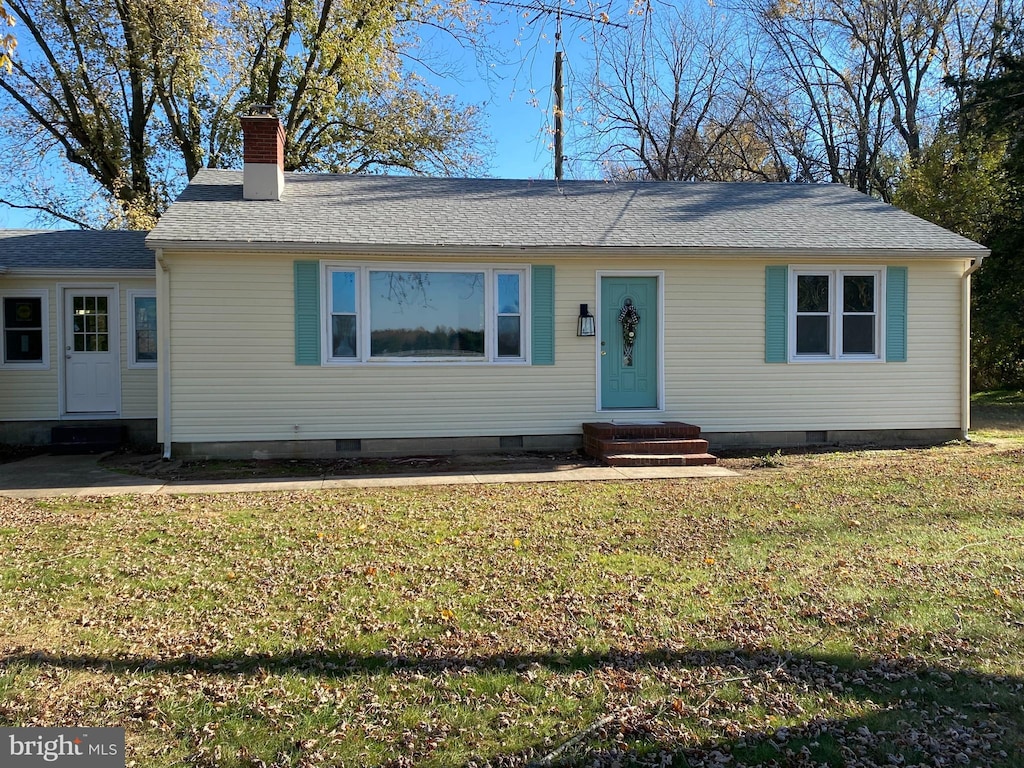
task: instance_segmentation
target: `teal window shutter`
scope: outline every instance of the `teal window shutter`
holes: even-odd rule
[[[889,266],[886,271],[885,319],[886,329],[886,362],[907,362],[907,267],[899,267]]]
[[[531,340],[532,352],[532,365],[554,365],[555,360],[554,347],[555,340],[554,313],[554,266],[545,266],[533,265],[532,270],[532,294],[531,298],[532,324]]]
[[[765,363],[785,363],[788,359],[787,347],[788,333],[788,266],[767,266],[765,270]]]
[[[295,261],[294,266],[295,321],[295,365],[320,365],[320,276],[319,261]]]

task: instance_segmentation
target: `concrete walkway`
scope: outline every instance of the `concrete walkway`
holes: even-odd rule
[[[100,467],[98,455],[42,455],[19,461],[0,465],[0,496],[31,498],[66,496],[106,496],[130,494],[194,494],[349,488],[399,487],[409,486],[627,480],[730,477],[738,474],[722,467],[665,467],[631,468],[594,467],[516,472],[433,473],[315,478],[273,478],[242,481],[222,481],[206,482],[170,481],[118,473]]]

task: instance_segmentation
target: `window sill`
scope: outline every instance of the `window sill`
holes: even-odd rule
[[[400,359],[342,360],[329,360],[322,363],[322,367],[402,367],[425,366],[462,367],[476,367],[497,366],[501,367],[516,366],[530,366],[529,361],[521,359],[509,360],[470,360],[454,358],[440,359],[429,359],[419,358],[406,360]]]
[[[827,363],[831,364],[842,363],[874,363],[885,362],[883,356],[878,355],[874,356],[854,356],[832,357],[810,356],[796,356],[792,357],[787,361],[790,363],[802,364],[815,363]]]
[[[39,371],[50,370],[50,366],[49,363],[37,363],[0,363],[0,370],[15,371]]]

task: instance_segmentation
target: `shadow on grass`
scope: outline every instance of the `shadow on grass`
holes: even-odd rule
[[[0,668],[40,667],[114,674],[193,673],[232,677],[285,674],[313,677],[385,676],[408,677],[455,674],[571,675],[575,673],[635,673],[663,687],[657,696],[626,688],[608,690],[607,713],[583,729],[540,737],[529,749],[467,760],[466,766],[572,765],[781,766],[1024,766],[1024,678],[986,674],[928,663],[914,657],[872,658],[849,655],[734,648],[712,649],[480,655],[369,655],[299,651],[287,654],[186,656],[167,659],[23,652],[0,658]]]

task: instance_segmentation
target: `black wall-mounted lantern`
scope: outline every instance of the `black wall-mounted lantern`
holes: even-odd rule
[[[577,332],[577,337],[592,337],[596,335],[595,319],[593,315],[589,313],[588,304],[580,304],[580,308],[578,321]]]

